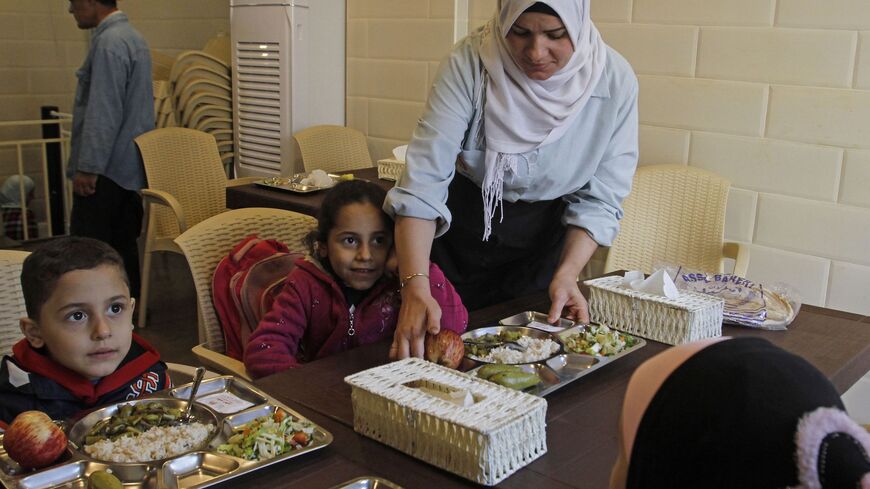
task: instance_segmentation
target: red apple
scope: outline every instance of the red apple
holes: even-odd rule
[[[26,411],[17,416],[6,431],[3,440],[3,446],[10,458],[17,462],[22,468],[29,469],[45,467],[51,464],[63,454],[67,447],[67,436],[51,419],[48,415],[40,411]]]
[[[460,365],[465,353],[463,340],[460,335],[451,330],[443,329],[436,335],[426,334],[425,345],[425,358],[429,361],[451,368],[456,368]]]

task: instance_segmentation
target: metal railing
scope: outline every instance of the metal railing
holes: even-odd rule
[[[59,112],[54,107],[43,107],[43,119],[18,121],[0,121],[0,129],[9,128],[21,128],[31,126],[41,126],[43,138],[34,139],[0,140],[0,150],[7,148],[14,148],[16,157],[16,172],[19,176],[18,183],[20,200],[22,236],[26,240],[32,238],[29,228],[28,204],[29,196],[25,186],[25,169],[24,148],[39,146],[41,155],[40,168],[46,220],[49,224],[48,229],[49,236],[68,233],[72,194],[72,187],[69,181],[65,178],[66,164],[69,152],[71,115]]]

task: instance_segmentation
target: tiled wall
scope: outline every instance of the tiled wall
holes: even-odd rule
[[[375,159],[387,157],[393,147],[407,143],[421,113],[439,61],[449,50],[453,42],[453,0],[349,0],[347,6],[347,125],[361,130],[369,136],[370,150]]]
[[[629,59],[640,80],[641,164],[673,162],[709,169],[730,179],[733,184],[727,212],[726,239],[747,243],[751,250],[750,277],[764,283],[783,281],[797,288],[807,303],[870,314],[870,193],[866,190],[870,181],[870,10],[865,0],[731,0],[593,0],[592,14],[605,40]]]
[[[628,59],[640,79],[640,164],[681,163],[713,170],[734,182],[727,211],[726,239],[744,242],[751,248],[750,277],[763,283],[786,282],[798,290],[805,302],[870,315],[870,85],[870,11],[865,0],[592,0],[592,14],[605,40]],[[348,5],[348,123],[368,133],[375,158],[385,157],[391,147],[407,141],[421,112],[437,60],[450,50],[452,1],[355,0]],[[495,4],[495,0],[469,0],[469,21],[472,25],[485,21]]]
[[[73,18],[67,11],[68,2],[64,0],[0,0],[0,110],[0,121],[39,119],[40,105],[56,105],[63,111],[70,111],[76,83],[75,71],[81,64],[87,52],[89,33],[78,29]],[[117,5],[127,13],[135,27],[143,34],[151,47],[172,55],[184,50],[201,48],[209,38],[220,32],[229,32],[229,0],[120,0]],[[32,127],[28,129],[0,129],[0,141],[42,137],[38,128]],[[16,159],[14,150],[0,148],[0,180],[14,171]],[[34,146],[24,150],[26,174],[37,175],[41,154]],[[41,194],[41,182],[37,182],[37,195]]]

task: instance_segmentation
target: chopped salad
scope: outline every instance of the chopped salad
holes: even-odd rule
[[[296,421],[284,411],[278,410],[272,415],[259,417],[245,424],[234,429],[234,434],[227,439],[227,443],[219,445],[218,452],[227,454],[248,460],[261,460],[270,459],[291,451],[304,447],[310,444],[313,438],[314,426],[308,422]]]
[[[611,356],[621,352],[627,348],[630,348],[638,343],[637,339],[630,335],[613,330],[603,325],[590,325],[582,332],[573,334],[563,338],[564,347],[571,352],[597,356]]]

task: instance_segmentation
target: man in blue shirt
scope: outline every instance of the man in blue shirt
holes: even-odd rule
[[[138,191],[145,186],[145,176],[141,158],[134,143],[134,138],[154,128],[154,118],[150,52],[146,41],[129,23],[126,15],[118,10],[115,0],[69,0],[69,11],[74,17],[80,29],[93,29],[89,52],[83,64],[77,72],[78,84],[74,102],[71,147],[67,176],[72,179],[74,193],[71,220],[71,234],[98,239],[108,243],[122,255],[131,284],[131,296],[138,297],[140,283],[137,240],[142,225],[143,207]]]

